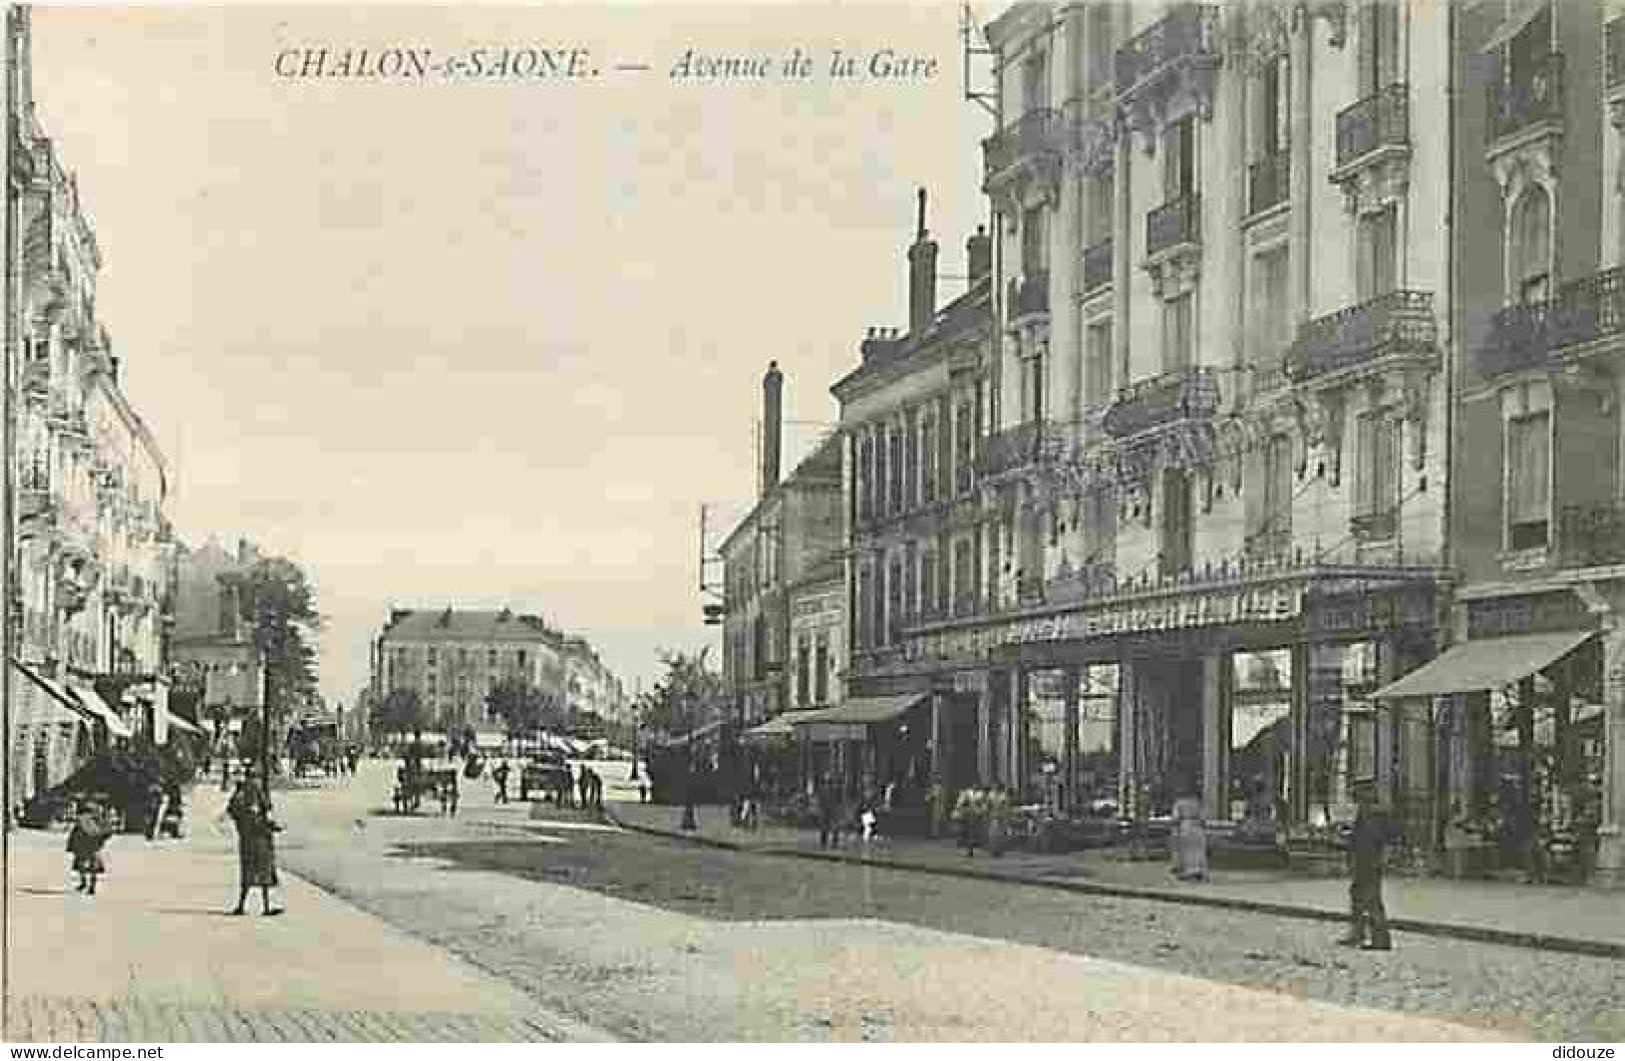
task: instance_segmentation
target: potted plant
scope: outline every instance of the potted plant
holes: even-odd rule
[[[964,848],[967,857],[972,856],[976,847],[986,834],[987,818],[986,794],[977,789],[965,789],[960,793],[955,805],[952,817],[957,827],[960,845]]]

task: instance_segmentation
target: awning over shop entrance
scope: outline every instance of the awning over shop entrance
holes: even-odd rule
[[[746,739],[764,740],[793,737],[795,733],[795,725],[800,719],[819,713],[815,710],[786,711],[765,722],[745,731],[741,736]]]
[[[890,696],[853,698],[833,707],[804,713],[794,723],[798,737],[814,740],[864,740],[868,734],[867,727],[875,724],[893,721],[926,699],[929,694],[924,692]]]
[[[133,731],[124,719],[115,711],[89,686],[70,683],[68,689],[78,701],[85,711],[103,721],[112,735],[125,738],[133,736]]]
[[[1456,645],[1434,660],[1373,694],[1376,699],[1436,696],[1498,689],[1514,683],[1544,668],[1595,635],[1593,631],[1570,631],[1556,634],[1536,634],[1475,640]]]
[[[56,708],[58,721],[86,724],[90,721],[79,704],[64,687],[19,660],[13,659],[12,663],[16,670],[24,675],[46,694],[48,701]]]

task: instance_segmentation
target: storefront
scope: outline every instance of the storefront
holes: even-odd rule
[[[1165,815],[1182,795],[1198,796],[1211,819],[1265,819],[1283,827],[1349,815],[1349,779],[1374,774],[1385,746],[1372,691],[1434,655],[1437,614],[1434,573],[1382,569],[1314,569],[1213,577],[969,622],[928,626],[912,632],[909,647],[914,664],[952,670],[951,680],[934,683],[935,731],[973,736],[976,782],[1014,787],[1022,799],[1070,815]],[[934,749],[935,776],[950,787],[962,786],[961,755],[951,745]]]
[[[1479,869],[1519,869],[1538,879],[1587,880],[1618,857],[1618,764],[1617,719],[1622,691],[1620,665],[1606,666],[1623,655],[1617,597],[1588,586],[1503,595],[1464,595],[1461,618],[1467,637],[1429,664],[1378,691],[1378,697],[1395,715],[1433,729],[1432,756],[1423,766],[1435,782],[1424,811],[1436,846],[1474,851]],[[1401,788],[1393,794],[1402,809],[1416,791]]]

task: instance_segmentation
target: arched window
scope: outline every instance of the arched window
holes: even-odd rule
[[[1511,292],[1518,303],[1527,304],[1542,301],[1550,297],[1552,263],[1551,242],[1552,215],[1550,197],[1546,190],[1538,185],[1531,185],[1520,197],[1512,212],[1508,253],[1511,266]]]

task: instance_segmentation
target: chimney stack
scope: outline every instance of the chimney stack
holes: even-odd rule
[[[969,238],[966,243],[969,278],[970,284],[974,285],[991,274],[992,268],[992,242],[983,225],[978,225],[976,233]]]
[[[763,424],[761,476],[760,493],[764,496],[779,482],[782,435],[782,403],[783,377],[775,361],[771,361],[763,380]]]
[[[917,193],[918,210],[916,239],[908,251],[910,267],[910,299],[909,332],[911,336],[919,336],[928,328],[935,315],[936,266],[938,246],[930,237],[925,222],[927,193],[923,187]]]

